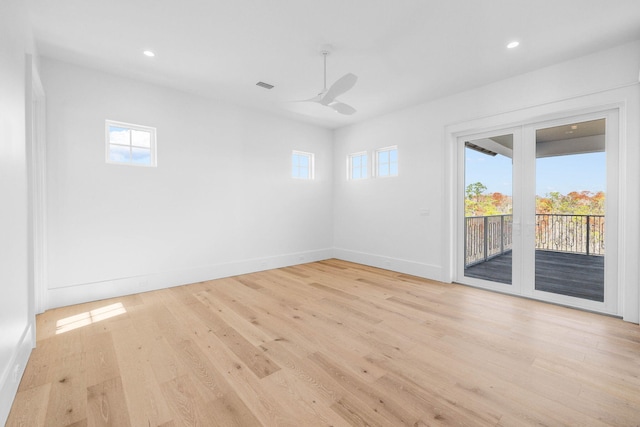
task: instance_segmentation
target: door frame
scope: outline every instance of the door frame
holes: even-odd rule
[[[623,250],[625,227],[623,206],[626,201],[624,188],[626,140],[625,133],[626,102],[612,99],[607,93],[598,93],[589,96],[536,106],[446,126],[445,133],[445,148],[446,162],[443,199],[445,210],[446,226],[443,231],[442,243],[447,253],[443,263],[443,280],[449,282],[459,282],[458,264],[460,253],[461,230],[458,219],[464,215],[464,209],[460,210],[459,193],[460,185],[464,186],[464,172],[461,168],[461,161],[458,146],[459,138],[487,134],[495,135],[502,130],[517,128],[522,129],[523,134],[530,126],[554,121],[571,120],[571,118],[604,115],[613,112],[617,115],[617,127],[607,127],[607,143],[611,137],[617,137],[615,166],[610,161],[607,153],[607,181],[609,186],[610,174],[615,174],[614,178],[618,188],[614,200],[607,200],[607,211],[610,217],[615,215],[617,230],[614,242],[608,243],[607,249],[615,252],[607,261],[606,272],[616,271],[616,279],[608,277],[616,291],[605,295],[605,303],[581,304],[570,297],[551,300],[541,291],[522,291],[534,285],[523,283],[522,278],[531,272],[525,270],[531,266],[531,260],[525,263],[529,266],[514,274],[514,284],[518,283],[520,291],[516,295],[598,312],[612,315],[623,316],[622,296],[624,292],[621,275],[617,273],[626,271],[626,263]],[[514,214],[519,207],[515,196],[517,188],[523,184],[520,176],[514,171],[513,185],[514,191]],[[463,284],[504,292],[492,285],[477,282]],[[516,252],[516,232],[514,223],[514,255]],[[525,231],[531,224],[526,224],[520,231]],[[520,245],[527,239],[519,239]],[[515,148],[513,156],[517,156]]]
[[[469,133],[463,132],[457,135],[456,142],[456,161],[457,177],[455,191],[456,206],[455,215],[456,238],[454,264],[455,271],[454,282],[512,294],[521,294],[521,287],[522,283],[520,267],[521,227],[520,221],[515,221],[521,211],[520,191],[515,192],[516,188],[520,188],[521,175],[514,167],[512,175],[512,211],[514,219],[512,225],[512,285],[466,276],[464,274],[465,252],[465,207],[464,197],[459,196],[465,194],[465,141],[481,139],[510,134],[513,134],[513,161],[518,154],[522,140],[522,126],[506,127],[478,133]]]
[[[46,190],[46,141],[45,137],[46,111],[46,104],[45,93],[33,55],[27,55],[26,96],[26,125],[27,147],[28,183],[29,270],[30,286],[30,305],[34,315],[44,312],[47,308],[47,269]]]
[[[618,240],[620,210],[618,201],[620,194],[618,166],[620,162],[619,155],[619,109],[610,109],[602,111],[577,115],[568,115],[545,121],[533,123],[523,126],[524,148],[529,151],[523,153],[523,171],[531,180],[523,180],[523,199],[524,205],[523,228],[524,238],[522,252],[524,258],[522,295],[550,302],[610,314],[617,314],[619,302],[618,259],[620,238]],[[536,175],[536,130],[545,128],[583,122],[598,119],[606,119],[605,142],[606,164],[606,197],[605,201],[606,223],[605,244],[606,252],[605,257],[604,302],[593,301],[539,290],[535,289],[535,197]]]

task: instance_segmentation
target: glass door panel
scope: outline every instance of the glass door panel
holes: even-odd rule
[[[535,249],[535,290],[600,302],[604,302],[605,216],[606,181],[605,118],[536,130],[536,152]]]
[[[503,135],[465,141],[464,162],[464,276],[508,285],[512,285],[512,238],[513,212],[512,208],[513,144],[514,139],[512,134]]]

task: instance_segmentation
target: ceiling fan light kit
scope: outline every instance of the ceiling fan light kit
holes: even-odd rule
[[[355,113],[356,109],[349,105],[337,100],[337,97],[343,94],[352,88],[357,81],[357,76],[352,73],[347,73],[335,82],[327,90],[327,57],[330,53],[330,48],[326,46],[319,52],[323,55],[324,65],[324,79],[323,90],[315,97],[305,100],[305,102],[315,102],[331,108],[338,113],[346,115],[351,115]]]

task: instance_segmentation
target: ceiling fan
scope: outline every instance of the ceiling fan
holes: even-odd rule
[[[349,73],[343,76],[334,83],[327,90],[327,78],[326,67],[327,57],[330,53],[329,47],[325,47],[321,52],[324,60],[324,86],[322,91],[314,97],[300,102],[315,102],[331,108],[340,114],[351,115],[355,113],[356,109],[349,105],[339,101],[336,98],[351,89],[355,84],[357,80],[357,76],[351,73]]]

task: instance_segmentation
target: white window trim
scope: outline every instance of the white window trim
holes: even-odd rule
[[[369,178],[369,160],[367,151],[362,151],[360,152],[352,153],[347,156],[347,180],[361,180]],[[367,169],[366,175],[359,178],[353,178],[353,166],[352,159],[355,157],[359,157],[365,155],[365,165]]]
[[[105,159],[107,164],[141,167],[157,167],[156,131],[156,128],[147,126],[140,125],[117,121],[107,119],[105,122]],[[151,164],[140,164],[129,162],[119,162],[110,160],[109,151],[110,145],[112,145],[110,141],[109,128],[111,126],[117,126],[133,130],[137,130],[151,133],[150,150]]]
[[[308,178],[300,177],[293,177],[293,169],[291,172],[291,178],[298,180],[315,180],[315,157],[314,153],[306,152],[296,150],[292,150],[291,159],[295,155],[305,156],[309,158],[309,174]],[[290,164],[292,167],[291,163]]]
[[[399,165],[399,156],[398,145],[390,146],[380,148],[375,150],[374,155],[372,161],[373,165],[372,176],[379,178],[391,178],[399,176],[399,166],[398,169],[398,173],[394,174],[384,175],[379,175],[378,170],[378,161],[379,153],[387,151],[391,151],[394,150],[398,151],[398,167]]]

